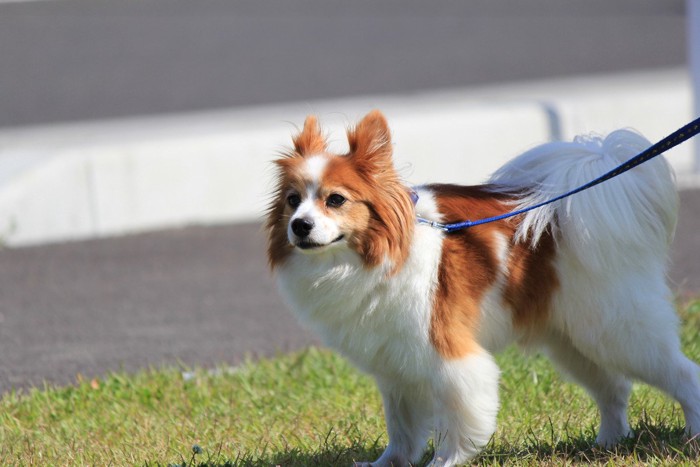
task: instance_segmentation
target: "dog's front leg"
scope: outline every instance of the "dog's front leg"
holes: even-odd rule
[[[498,410],[498,386],[499,370],[492,356],[485,351],[481,351],[459,359],[443,360],[433,383],[436,421],[435,456],[430,465],[443,467],[463,464],[477,455],[489,441],[496,428],[496,418]]]
[[[432,407],[429,395],[429,388],[418,384],[387,380],[382,378],[377,378],[378,387],[382,395],[385,417],[389,439],[389,443],[383,454],[375,461],[371,463],[361,463],[355,465],[378,467],[397,467],[408,466],[419,461],[425,450],[432,423]]]

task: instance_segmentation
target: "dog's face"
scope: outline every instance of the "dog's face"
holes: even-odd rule
[[[294,150],[276,162],[279,169],[278,190],[269,211],[267,224],[270,238],[268,253],[271,265],[275,267],[292,254],[318,255],[347,248],[357,253],[368,266],[375,266],[387,260],[398,267],[405,257],[406,237],[410,238],[414,220],[408,191],[401,185],[393,168],[389,131],[383,116],[376,111],[363,119],[348,135],[350,153],[342,155],[329,153],[315,117],[307,118],[303,130],[294,140]]]
[[[333,248],[351,248],[356,249],[361,242],[363,232],[366,232],[370,218],[370,208],[363,194],[363,181],[344,157],[325,154],[318,154],[295,160],[288,172],[288,186],[284,193],[285,212],[284,217],[288,219],[286,232],[289,244],[303,252],[312,253],[320,252]]]

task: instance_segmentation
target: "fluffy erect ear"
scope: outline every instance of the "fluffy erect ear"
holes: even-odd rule
[[[320,153],[326,151],[326,142],[324,137],[322,136],[320,127],[317,118],[310,114],[305,121],[303,129],[293,140],[294,148],[297,153],[302,156]]]
[[[379,110],[374,110],[369,113],[359,122],[355,128],[348,131],[348,139],[350,150],[350,156],[356,160],[369,168],[377,170],[385,169],[392,166],[391,155],[392,155],[391,140],[391,136],[387,122],[383,114]]]
[[[350,148],[349,159],[366,182],[363,192],[365,203],[371,211],[370,221],[359,241],[358,250],[367,265],[376,266],[390,260],[391,267],[388,273],[393,274],[399,271],[408,256],[415,222],[413,204],[409,196],[409,191],[402,183],[393,167],[391,137],[386,119],[381,112],[374,110],[365,116],[354,129],[348,131],[348,139]]]

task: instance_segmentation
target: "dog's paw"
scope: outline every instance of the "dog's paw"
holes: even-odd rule
[[[628,428],[627,430],[621,431],[617,433],[600,433],[596,438],[596,445],[601,448],[606,449],[611,449],[621,443],[626,439],[634,436],[634,432]]]

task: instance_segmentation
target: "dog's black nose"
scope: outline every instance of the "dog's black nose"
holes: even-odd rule
[[[307,237],[313,228],[315,223],[311,220],[304,218],[297,218],[292,223],[292,230],[294,234],[301,238]]]

